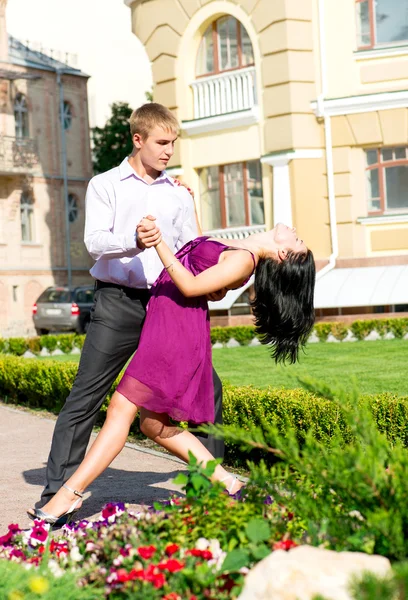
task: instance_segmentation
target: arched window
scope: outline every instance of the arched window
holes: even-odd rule
[[[211,24],[204,33],[197,56],[196,71],[196,76],[208,75],[230,70],[242,68],[253,65],[254,61],[253,49],[252,44],[247,32],[243,26],[238,20],[231,16],[223,16]]]
[[[64,128],[65,130],[69,130],[72,124],[73,117],[71,104],[67,101],[64,101],[63,106],[63,120]]]
[[[34,201],[32,196],[29,192],[23,191],[20,200],[21,231],[21,237],[22,241],[26,242],[30,242],[34,240],[34,211],[33,207]]]
[[[26,98],[22,93],[17,93],[14,102],[15,131],[16,138],[20,138],[29,137],[29,121],[28,108]]]
[[[78,217],[79,212],[78,203],[77,197],[73,194],[71,193],[69,194],[68,195],[68,210],[69,222],[72,223],[76,221]]]

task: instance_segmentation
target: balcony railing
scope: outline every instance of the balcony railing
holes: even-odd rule
[[[38,148],[35,140],[28,138],[22,138],[0,135],[0,172],[15,173],[24,173],[32,171],[39,163]]]
[[[237,70],[200,78],[193,82],[191,86],[193,90],[194,100],[194,119],[198,119],[231,113],[250,109],[257,104],[256,93],[256,88],[255,67],[249,67]]]
[[[261,233],[266,231],[266,224],[256,225],[246,226],[234,228],[229,228],[206,231],[205,234],[213,237],[225,239],[243,239],[255,233]]]

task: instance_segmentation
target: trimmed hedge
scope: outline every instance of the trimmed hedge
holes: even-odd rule
[[[248,429],[248,425],[258,425],[275,422],[283,432],[289,422],[296,430],[301,441],[307,432],[313,426],[315,436],[322,441],[328,441],[333,433],[335,423],[339,423],[346,443],[351,441],[350,434],[341,413],[335,403],[330,402],[302,389],[291,390],[270,388],[258,389],[251,386],[239,387],[224,384],[224,422]],[[72,387],[78,365],[70,362],[44,361],[30,360],[3,355],[0,359],[0,398],[23,405],[58,412],[61,408]],[[363,396],[361,402],[368,402],[375,416],[379,429],[385,433],[392,442],[399,440],[408,448],[408,397],[400,397],[387,393],[377,395]],[[248,453],[242,453],[236,446],[227,445],[227,457],[230,463],[245,464]],[[109,399],[118,383],[119,378],[112,387],[106,402],[101,409],[103,414],[106,410]],[[132,426],[132,433],[139,434],[139,424],[137,419]],[[254,450],[250,456],[255,460],[261,456]]]
[[[17,356],[22,356],[27,350],[36,355],[40,354],[41,350],[45,348],[50,353],[57,349],[67,354],[71,353],[74,347],[82,349],[85,337],[85,335],[71,334],[62,334],[58,335],[44,335],[39,337],[25,338],[0,338],[0,352]]]

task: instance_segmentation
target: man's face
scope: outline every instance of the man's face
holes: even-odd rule
[[[174,152],[174,144],[177,138],[177,134],[170,130],[166,130],[159,126],[156,126],[144,141],[138,133],[133,136],[133,142],[140,152],[140,158],[145,167],[160,172],[166,168],[167,164]]]

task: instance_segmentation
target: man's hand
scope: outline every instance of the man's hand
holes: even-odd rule
[[[174,181],[177,186],[181,186],[185,187],[192,197],[194,200],[194,192],[186,183],[182,182],[176,178],[174,178]]]
[[[160,242],[162,238],[160,229],[157,226],[155,222],[156,218],[151,215],[149,215],[143,218],[142,218],[136,228],[137,244],[138,248],[143,250],[146,248],[152,247],[156,245]]]
[[[220,290],[207,295],[206,297],[208,301],[216,302],[224,298],[229,290],[225,287]]]

